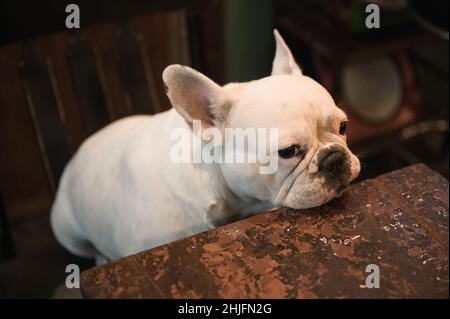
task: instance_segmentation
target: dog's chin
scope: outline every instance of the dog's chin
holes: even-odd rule
[[[351,184],[349,183],[345,184],[340,185],[336,191],[336,194],[334,198],[337,198],[343,195],[349,186]]]
[[[348,184],[344,185],[340,185],[337,189],[334,189],[322,192],[317,192],[312,195],[311,192],[306,192],[302,194],[298,194],[297,196],[287,196],[285,201],[282,204],[283,207],[294,209],[307,209],[321,206],[329,202],[334,199],[339,197],[343,195],[348,187]]]

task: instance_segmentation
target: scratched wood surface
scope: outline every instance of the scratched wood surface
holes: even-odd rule
[[[449,192],[448,181],[422,164],[417,164],[354,185],[341,197],[321,207],[305,210],[277,209],[181,240],[127,257],[85,271],[81,276],[82,294],[87,298],[448,298],[449,276],[448,263],[449,223],[448,210]],[[367,264],[376,264],[380,270],[380,288],[369,288],[365,286]]]

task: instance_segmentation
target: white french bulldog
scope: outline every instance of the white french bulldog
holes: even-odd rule
[[[306,208],[318,206],[340,195],[349,183],[360,173],[360,161],[347,147],[345,133],[347,119],[345,113],[337,107],[329,93],[319,84],[303,74],[279,33],[275,29],[276,49],[271,76],[245,83],[232,83],[222,87],[197,71],[181,65],[171,65],[164,70],[163,78],[168,96],[173,106],[171,110],[152,116],[134,116],[122,119],[104,128],[85,141],[64,170],[51,213],[51,224],[57,240],[73,254],[99,260],[114,259],[170,242],[193,234],[212,229],[231,220],[277,207]],[[226,128],[278,128],[278,148],[271,156],[278,156],[278,168],[274,174],[260,174],[257,163],[174,163],[169,157],[174,141],[169,138],[174,128],[185,128],[195,137],[192,127],[193,120],[201,120],[202,128],[214,127],[222,131]]]

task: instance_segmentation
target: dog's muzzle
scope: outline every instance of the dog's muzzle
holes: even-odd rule
[[[332,173],[330,174],[336,175],[343,171],[345,167],[345,157],[343,153],[339,150],[334,150],[329,153],[320,161],[319,166],[319,171],[326,173]]]
[[[331,149],[328,153],[324,154],[318,165],[318,170],[325,176],[327,185],[331,186],[339,191],[344,189],[348,186],[350,177],[350,165],[348,156],[340,149]]]

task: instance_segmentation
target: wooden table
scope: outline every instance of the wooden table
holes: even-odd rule
[[[340,198],[318,208],[298,211],[283,208],[274,210],[178,241],[114,261],[108,264],[85,271],[81,276],[82,294],[87,298],[432,298],[448,298],[449,276],[448,264],[449,224],[448,212],[449,192],[448,181],[422,164],[418,164],[355,184]],[[366,277],[374,274],[365,270],[370,263],[379,267],[380,288],[369,288],[366,284]]]

